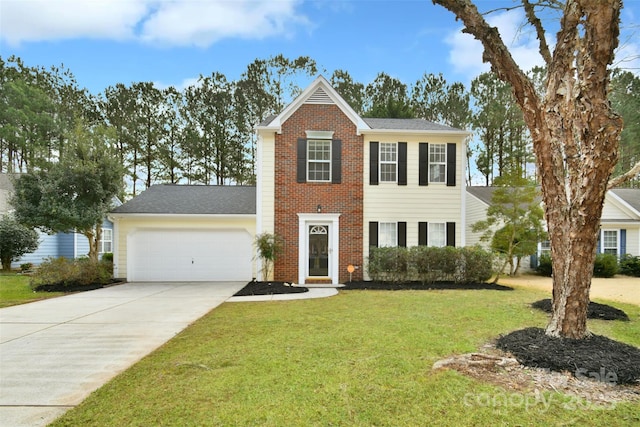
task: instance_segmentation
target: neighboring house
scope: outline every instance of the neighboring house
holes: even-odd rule
[[[597,249],[598,253],[611,253],[619,257],[624,254],[628,254],[636,256],[640,255],[640,189],[614,189],[607,192],[602,214],[600,235]],[[466,233],[468,245],[481,244],[486,247],[489,243],[480,241],[481,232],[473,232],[471,228],[473,224],[480,220],[486,219],[486,212],[491,203],[492,194],[496,187],[484,187],[474,186],[467,187],[466,206]],[[530,262],[523,262],[522,267],[536,267],[539,255],[550,252],[550,246],[549,241],[539,242],[538,253],[530,258]]]
[[[113,210],[109,215],[114,224],[114,276],[132,281],[216,281],[221,280],[248,281],[257,276],[253,260],[256,217],[256,187],[232,186],[179,185],[165,184],[152,186],[134,198]]]
[[[87,255],[89,251],[89,241],[84,235],[77,233],[58,233],[50,235],[38,230],[39,236],[39,246],[37,250],[32,253],[26,254],[17,261],[12,263],[12,267],[15,268],[25,263],[30,263],[34,265],[38,265],[48,258],[55,258],[59,257],[74,258],[82,257]],[[6,174],[0,174],[0,215],[6,214],[12,211],[9,201],[13,191],[13,184],[10,175]],[[100,254],[113,252],[113,223],[105,218],[102,225],[102,238],[100,244]]]
[[[258,127],[257,168],[257,198],[256,233],[273,232],[282,238],[284,251],[275,264],[274,278],[302,284],[324,282],[339,283],[349,279],[348,265],[354,266],[353,280],[366,278],[365,263],[371,246],[465,245],[465,192],[464,178],[467,132],[419,119],[373,119],[360,117],[338,94],[324,77],[319,77],[278,115],[267,120]]]

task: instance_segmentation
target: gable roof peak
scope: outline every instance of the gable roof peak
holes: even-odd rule
[[[281,133],[283,123],[300,108],[303,104],[323,104],[336,105],[356,126],[359,131],[362,129],[369,129],[368,125],[338,93],[323,75],[319,75],[305,90],[276,116],[260,124],[257,128],[258,131],[263,130]]]

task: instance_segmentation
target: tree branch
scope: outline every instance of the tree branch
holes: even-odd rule
[[[551,63],[552,57],[549,47],[546,41],[545,32],[541,20],[537,17],[535,13],[534,6],[527,0],[522,0],[528,22],[535,28],[538,40],[539,40],[539,51],[545,62],[547,66]]]
[[[617,177],[610,179],[607,186],[607,190],[614,188],[634,178],[640,174],[640,161],[634,165],[629,171]]]

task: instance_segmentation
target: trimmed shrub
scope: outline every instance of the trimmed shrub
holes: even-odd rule
[[[551,277],[552,275],[552,265],[551,258],[549,254],[545,253],[540,256],[539,261],[538,267],[536,269],[538,273],[544,276]]]
[[[398,283],[408,280],[409,252],[407,248],[403,247],[372,247],[367,265],[367,271],[372,280],[381,281],[388,281]]]
[[[603,278],[609,278],[618,273],[618,264],[617,257],[612,254],[597,254],[594,265],[593,276]],[[539,264],[536,270],[542,275],[552,277],[552,266],[551,257],[544,253],[539,260]]]
[[[618,261],[616,256],[612,254],[597,254],[594,265],[594,269],[593,273],[594,277],[606,278],[610,278],[617,274],[618,270]]]
[[[483,249],[479,246],[461,248],[462,260],[463,262],[459,270],[465,273],[460,275],[460,279],[465,283],[484,282],[491,278],[493,271],[493,257],[491,253]]]
[[[428,284],[438,281],[452,281],[456,283],[465,283],[482,282],[488,280],[492,274],[492,254],[479,247],[462,248],[417,246],[409,249],[400,247],[371,248],[367,266],[367,273],[373,281],[388,281],[397,283],[413,280]]]
[[[112,276],[112,264],[104,261],[96,262],[86,258],[73,260],[62,257],[57,258],[50,258],[41,264],[35,273],[30,277],[30,285],[32,289],[36,291],[43,290],[73,290],[84,287],[91,286],[95,286],[99,287],[104,285],[110,283]]]
[[[113,263],[113,253],[104,253],[101,258],[102,261],[107,262]]]
[[[630,276],[640,277],[640,257],[627,254],[624,254],[620,260],[619,265],[619,273]]]

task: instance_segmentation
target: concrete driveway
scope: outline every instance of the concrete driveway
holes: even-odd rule
[[[244,286],[246,282],[131,283],[0,309],[0,421],[2,426],[44,426],[83,400],[93,391],[169,340],[190,324],[229,298]]]

